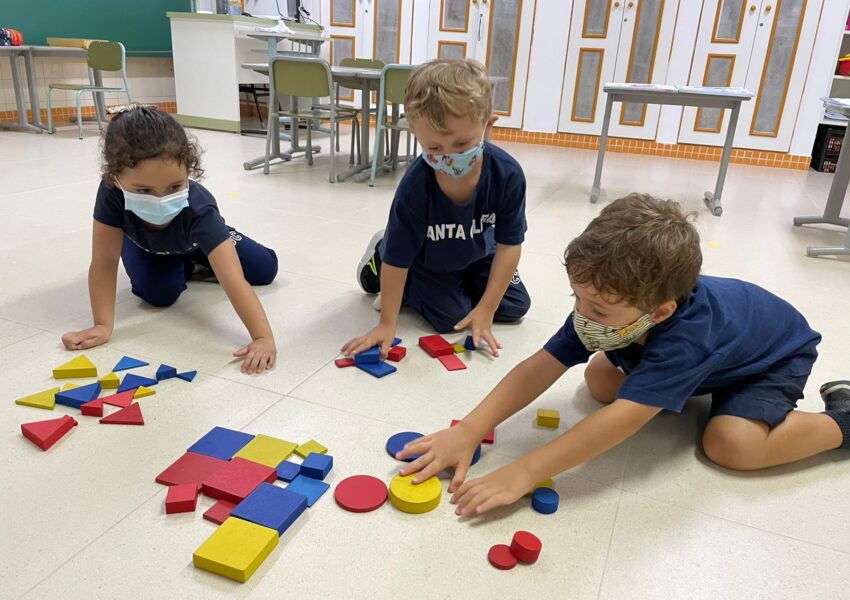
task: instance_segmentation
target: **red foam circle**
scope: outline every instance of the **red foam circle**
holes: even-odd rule
[[[386,484],[379,479],[366,475],[356,475],[347,478],[340,482],[335,489],[334,496],[338,505],[346,510],[359,513],[372,511],[382,506],[387,501],[388,493]]]
[[[519,560],[525,563],[534,563],[539,557],[542,547],[542,543],[539,538],[527,531],[518,531],[514,534],[510,548],[511,553]]]
[[[509,570],[516,566],[517,562],[517,558],[511,553],[510,547],[504,544],[497,544],[490,548],[488,555],[488,559],[491,564],[498,569],[503,570]]]

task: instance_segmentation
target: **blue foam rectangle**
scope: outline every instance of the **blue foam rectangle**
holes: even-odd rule
[[[332,455],[314,453],[310,453],[304,460],[300,466],[300,474],[309,477],[313,479],[324,480],[332,468],[333,464],[333,459]]]
[[[356,364],[355,366],[360,369],[369,373],[375,377],[380,378],[390,374],[396,372],[397,368],[385,362],[379,362],[375,363]]]
[[[224,460],[229,460],[250,441],[255,437],[253,435],[221,427],[215,427],[207,433],[188,449],[188,451],[206,455]]]
[[[231,511],[232,516],[276,530],[280,536],[287,530],[304,511],[309,505],[304,495],[267,483],[262,483]]]
[[[322,481],[299,475],[293,479],[285,489],[300,494],[306,498],[308,507],[312,506],[327,490],[330,486]]]
[[[372,364],[380,362],[380,348],[377,346],[370,349],[359,353],[354,356],[355,364]]]

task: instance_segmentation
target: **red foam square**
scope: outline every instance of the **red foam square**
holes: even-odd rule
[[[213,498],[227,500],[234,503],[238,503],[242,500],[263,482],[273,483],[277,477],[276,468],[263,465],[238,457],[237,456],[203,480],[202,488],[203,494]]]
[[[171,486],[168,490],[165,503],[165,509],[167,514],[187,512],[193,512],[196,507],[198,497],[199,487],[198,483],[187,483]]]
[[[186,452],[155,478],[156,482],[168,486],[190,483],[202,484],[204,480],[220,468],[226,465],[228,461],[192,452]]]
[[[222,524],[230,515],[232,511],[237,505],[226,500],[219,500],[203,514],[204,518],[218,524]]]

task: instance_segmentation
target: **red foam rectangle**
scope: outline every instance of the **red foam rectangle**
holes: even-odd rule
[[[217,470],[203,481],[202,488],[203,493],[212,498],[226,500],[238,504],[249,494],[263,482],[274,483],[277,477],[277,473],[275,468],[262,465],[239,457],[235,457],[221,468]]]
[[[199,485],[216,471],[226,465],[228,461],[192,452],[186,452],[171,465],[158,475],[155,480],[158,483],[171,486],[181,484],[194,483]]]
[[[338,368],[341,368],[355,366],[355,360],[352,358],[340,358],[335,360],[335,363]]]
[[[465,364],[455,353],[448,355],[442,355],[437,357],[446,369],[450,371],[463,370],[467,368]]]
[[[482,443],[493,444],[495,437],[495,429],[493,429],[482,439]],[[450,426],[453,427],[459,423],[459,420],[453,419]]]
[[[394,362],[398,362],[405,358],[406,354],[406,348],[402,346],[397,345],[388,352],[387,359]]]
[[[225,500],[219,500],[203,514],[204,518],[220,525],[229,517],[231,512],[236,506],[236,504]]]
[[[187,483],[185,484],[180,484],[169,487],[166,498],[165,505],[165,509],[167,514],[187,512],[193,512],[196,507],[198,497],[199,487],[198,483]]]
[[[433,335],[429,336],[424,336],[419,338],[419,344],[432,358],[436,358],[440,356],[452,355],[455,353],[454,348],[449,342],[439,335]]]

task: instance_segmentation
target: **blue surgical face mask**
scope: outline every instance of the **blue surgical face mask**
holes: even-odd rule
[[[422,155],[425,162],[435,170],[443,173],[453,178],[461,178],[470,173],[479,161],[483,153],[484,147],[483,140],[466,151],[460,153],[434,154],[423,150]]]
[[[171,221],[185,208],[189,206],[189,191],[188,187],[168,195],[160,197],[150,194],[144,194],[126,191],[118,185],[122,191],[125,202],[125,209],[133,213],[141,219],[151,224],[158,225],[165,225]]]

